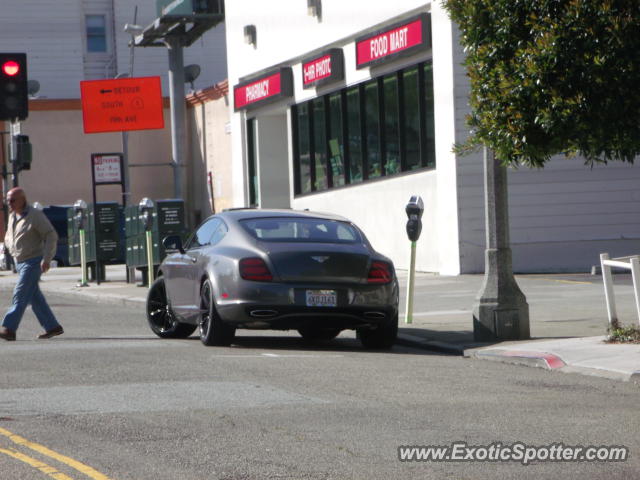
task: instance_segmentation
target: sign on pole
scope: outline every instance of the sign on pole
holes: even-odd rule
[[[94,211],[94,215],[98,213],[97,204],[97,196],[96,187],[100,185],[105,185],[120,184],[124,196],[123,165],[123,153],[92,153],[91,158],[93,201]],[[102,272],[100,264],[98,239],[98,235],[96,235],[94,241],[94,245],[96,253],[95,263],[97,284],[99,285]]]
[[[160,76],[144,77],[100,80],[80,81],[82,104],[84,132],[89,133],[117,132],[135,130],[158,129],[164,128],[163,104]]]
[[[118,154],[92,154],[91,158],[92,160],[93,176],[95,184],[118,184],[122,183],[122,154],[116,153]]]

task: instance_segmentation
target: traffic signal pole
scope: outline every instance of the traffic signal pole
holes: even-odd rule
[[[20,135],[20,120],[26,119],[28,115],[28,90],[27,57],[26,53],[14,53],[0,52],[0,121],[10,121],[9,158],[13,188],[18,186],[19,157],[18,152],[18,135]]]
[[[11,169],[12,183],[13,188],[19,186],[18,177],[18,171],[17,148],[17,137],[20,133],[20,123],[14,120],[10,124],[10,129],[9,152],[10,152],[9,159],[11,165]]]

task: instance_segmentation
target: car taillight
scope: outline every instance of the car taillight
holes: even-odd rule
[[[240,260],[239,266],[241,279],[242,278],[246,280],[268,282],[273,280],[272,274],[263,259],[255,257],[257,258],[247,258]]]
[[[371,267],[368,274],[367,283],[372,284],[386,284],[391,282],[392,276],[391,269],[390,265],[385,262],[375,261],[371,263]]]

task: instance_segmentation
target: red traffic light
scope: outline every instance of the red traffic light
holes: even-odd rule
[[[7,75],[10,76],[14,76],[18,74],[20,70],[20,65],[16,62],[12,60],[10,60],[5,62],[2,66],[2,72]]]

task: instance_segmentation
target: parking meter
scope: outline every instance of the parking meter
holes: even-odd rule
[[[84,230],[84,225],[86,220],[87,214],[87,203],[83,200],[80,199],[75,202],[73,206],[75,214],[74,217],[78,230]]]
[[[410,265],[408,274],[407,295],[407,301],[405,313],[405,323],[409,324],[412,323],[413,307],[413,298],[415,279],[416,243],[420,236],[422,228],[422,223],[421,218],[424,211],[424,204],[422,198],[417,195],[413,195],[410,199],[405,208],[408,219],[406,227],[406,231],[411,244]]]
[[[412,196],[405,208],[408,219],[406,227],[407,235],[412,242],[416,242],[420,236],[422,228],[422,223],[421,218],[424,211],[424,206],[422,198],[419,196]]]
[[[87,280],[87,264],[86,249],[85,228],[85,224],[87,216],[87,205],[85,201],[80,199],[75,202],[73,206],[75,214],[74,218],[79,232],[80,242],[81,270],[82,274],[81,282],[77,286],[84,287],[89,286]]]
[[[146,237],[147,263],[148,270],[147,271],[147,284],[149,288],[154,280],[153,242],[152,230],[153,224],[153,213],[154,205],[153,201],[146,197],[140,201],[138,206],[142,221],[144,226]]]
[[[145,231],[151,231],[153,224],[153,214],[154,204],[152,200],[146,197],[139,202],[138,208],[141,214],[141,219],[142,219]]]

